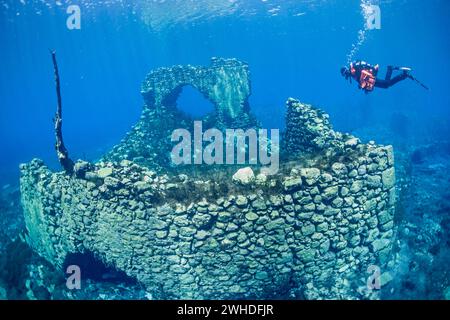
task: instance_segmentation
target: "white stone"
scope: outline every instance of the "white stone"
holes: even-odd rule
[[[350,139],[345,142],[345,146],[352,147],[356,147],[359,143],[359,139],[357,138],[352,138]]]
[[[244,185],[250,184],[250,183],[254,182],[255,178],[255,176],[253,170],[249,167],[244,168],[240,169],[233,175],[232,180],[233,182],[238,183]]]

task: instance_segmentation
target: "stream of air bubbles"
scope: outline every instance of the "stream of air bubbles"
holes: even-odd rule
[[[350,51],[347,55],[347,65],[348,65],[353,61],[354,57],[357,53],[365,41],[367,37],[367,32],[370,30],[368,21],[372,12],[372,4],[370,0],[361,0],[360,6],[361,12],[363,18],[364,24],[363,28],[358,31],[358,35],[356,43],[353,43]]]

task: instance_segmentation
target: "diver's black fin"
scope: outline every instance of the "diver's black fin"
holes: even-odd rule
[[[412,80],[413,80],[424,88],[424,89],[429,90],[429,87],[428,87],[420,81],[411,75],[408,75],[408,77]]]

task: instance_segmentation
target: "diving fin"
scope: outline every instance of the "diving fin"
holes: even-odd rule
[[[420,81],[411,75],[408,75],[408,79],[409,78],[417,83],[423,87],[424,89],[429,90],[429,88]]]

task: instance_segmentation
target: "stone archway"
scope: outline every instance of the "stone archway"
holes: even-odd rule
[[[178,96],[180,91],[183,86],[190,85],[198,90],[216,106],[217,122],[226,126],[232,126],[234,120],[243,115],[248,115],[249,111],[248,100],[251,93],[250,80],[248,65],[236,59],[229,59],[213,58],[210,67],[197,67],[189,65],[183,66],[176,66],[169,68],[160,68],[149,73],[144,81],[141,92],[143,96],[148,109],[158,109],[162,106],[169,106]]]
[[[212,58],[210,66],[206,67],[201,66],[181,65],[156,69],[148,74],[142,85],[141,93],[145,102],[143,112],[140,119],[119,145],[115,146],[104,158],[112,161],[131,160],[158,170],[164,167],[169,163],[168,154],[173,146],[169,137],[174,129],[183,128],[192,129],[191,121],[176,109],[176,101],[183,87],[189,85],[195,88],[208,100],[214,105],[215,112],[211,115],[207,115],[203,120],[207,123],[206,127],[214,127],[219,129],[232,128],[239,128],[246,129],[257,125],[256,119],[251,115],[248,100],[251,93],[250,76],[248,65],[236,59]]]

